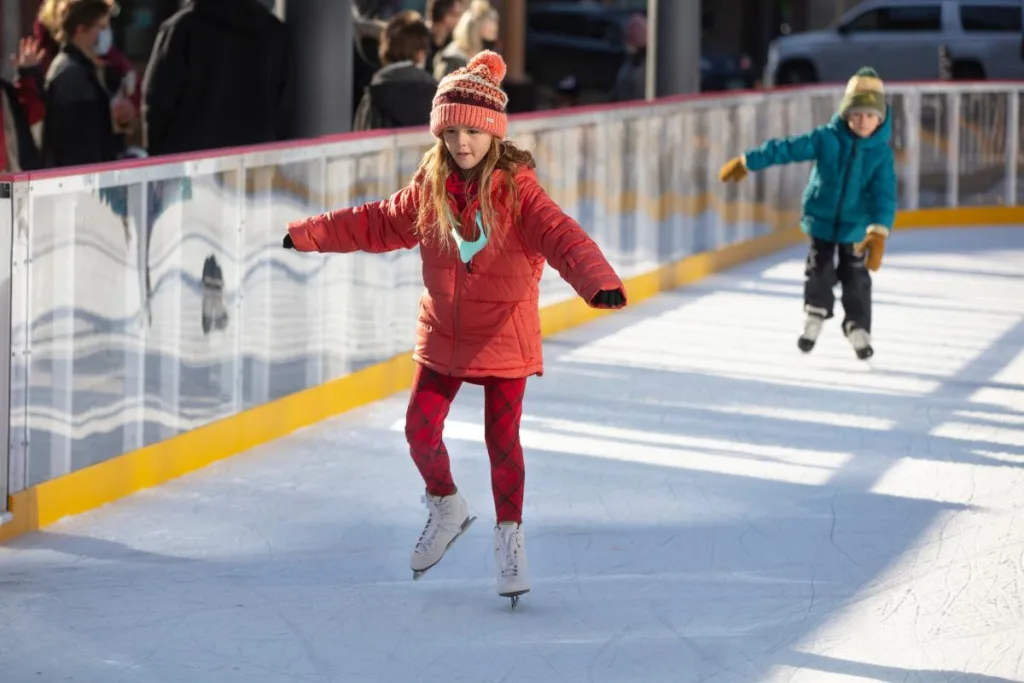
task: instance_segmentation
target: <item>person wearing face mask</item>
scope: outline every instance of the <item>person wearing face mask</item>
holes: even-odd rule
[[[617,74],[616,79],[608,98],[610,102],[620,102],[644,99],[646,95],[647,19],[642,14],[632,14],[624,25],[623,41],[626,57]]]
[[[460,68],[464,68],[472,57],[485,50],[494,51],[498,41],[500,16],[487,0],[474,0],[461,17],[453,32],[452,42],[434,57],[433,71],[435,80],[439,81],[447,75]]]
[[[114,50],[113,43],[113,31],[109,25],[101,30],[97,38],[94,60],[99,68],[99,77],[106,90],[113,94],[112,107],[115,129],[117,133],[126,136],[130,135],[134,130],[138,116],[141,94],[136,86],[138,78],[133,66],[122,53]]]
[[[62,42],[60,50],[50,65],[45,82],[47,104],[43,132],[43,156],[47,166],[54,167],[108,162],[117,159],[124,150],[124,143],[115,130],[115,112],[111,94],[100,79],[96,65],[97,51],[104,46],[101,34],[109,27],[110,7],[107,0],[70,0],[62,10],[61,29]]]
[[[96,48],[97,63],[102,69],[101,78],[110,92],[121,90],[137,112],[141,106],[141,93],[138,87],[139,76],[127,55],[114,44],[113,33],[109,26],[99,36]],[[43,57],[40,67],[43,73],[47,72],[52,61],[60,50],[61,40],[61,20],[69,0],[43,0],[33,25],[33,36],[43,48]],[[121,10],[119,4],[113,0],[107,0],[111,18],[116,18]]]

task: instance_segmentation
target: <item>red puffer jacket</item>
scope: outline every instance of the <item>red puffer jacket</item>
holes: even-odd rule
[[[425,292],[421,299],[414,360],[439,372],[465,378],[493,377],[516,378],[544,374],[538,305],[539,284],[546,259],[588,304],[600,290],[620,290],[625,298],[625,288],[594,241],[552,201],[540,185],[533,170],[522,169],[514,175],[520,202],[520,221],[513,221],[504,177],[497,170],[491,184],[500,225],[493,226],[487,246],[465,265],[454,252],[442,249],[429,238],[421,240],[414,228],[418,211],[416,181],[386,200],[331,212],[292,223],[287,228],[297,251],[380,253],[420,245]],[[476,237],[475,216],[480,204],[474,196],[461,208],[449,185],[451,213],[459,218],[461,235],[470,241]]]

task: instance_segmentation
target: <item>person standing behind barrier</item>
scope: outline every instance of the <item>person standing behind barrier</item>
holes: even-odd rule
[[[873,356],[871,337],[872,282],[869,272],[880,268],[885,242],[895,221],[897,184],[891,142],[892,116],[885,99],[883,83],[874,70],[865,66],[849,79],[839,110],[828,123],[802,135],[770,140],[723,165],[720,176],[723,181],[740,181],[750,171],[758,171],[774,165],[808,161],[815,161],[803,199],[802,230],[810,235],[811,242],[805,268],[804,307],[806,315],[804,330],[797,343],[805,354],[813,349],[825,320],[833,317],[835,282],[842,283],[842,303],[845,313],[842,330],[861,360]]]
[[[451,42],[454,29],[463,14],[464,6],[463,0],[427,0],[425,11],[425,15],[428,19],[428,26],[432,35],[431,47],[428,53],[425,68],[429,74],[433,75],[435,56]]]
[[[507,95],[499,88],[507,67],[499,55],[486,50],[441,81],[433,103],[430,130],[436,140],[408,185],[387,199],[290,223],[282,246],[305,252],[385,252],[419,246],[426,292],[421,297],[417,338],[413,357],[417,364],[405,426],[410,453],[425,483],[429,516],[409,563],[415,577],[435,565],[474,519],[455,484],[442,432],[451,403],[464,382],[484,386],[485,441],[490,460],[492,493],[495,510],[494,544],[498,594],[514,598],[530,589],[522,527],[525,473],[519,430],[527,377],[544,374],[538,304],[539,282],[547,260],[590,307],[617,309],[626,305],[624,286],[594,241],[550,199],[537,180],[532,155],[504,139],[507,127]]]
[[[646,73],[648,24],[646,18],[640,14],[632,14],[627,21],[624,30],[623,42],[626,53],[626,59],[617,73],[615,82],[609,95],[609,102],[619,102],[646,99]]]
[[[62,17],[62,41],[60,51],[51,63],[46,78],[46,109],[43,132],[43,162],[50,167],[101,163],[116,160],[124,149],[124,143],[115,131],[115,116],[111,95],[99,80],[96,67],[96,52],[100,36],[109,25],[110,5],[104,0],[71,0],[65,7]]]
[[[423,68],[430,48],[431,35],[421,16],[416,11],[405,11],[393,16],[388,22],[381,38],[380,55],[383,68],[376,72],[361,99],[354,118],[353,130],[358,131],[428,125],[433,98],[438,84]]]
[[[44,52],[37,40],[31,37],[20,39],[18,54],[12,59],[19,75],[14,83],[0,77],[0,146],[4,151],[2,173],[16,173],[27,170],[35,170],[43,167],[43,160],[31,127],[44,120],[45,108],[42,100],[43,80],[39,67]]]
[[[433,72],[434,78],[438,80],[459,68],[465,67],[470,59],[483,50],[494,50],[498,40],[500,27],[500,15],[490,4],[489,0],[472,0],[470,6],[461,16],[452,34],[452,41],[434,57]]]
[[[98,64],[103,71],[101,78],[108,90],[112,92],[123,91],[131,107],[122,107],[118,114],[125,121],[136,119],[141,103],[141,95],[136,85],[138,77],[131,60],[113,43],[111,30],[109,26],[101,34],[96,56]],[[44,52],[41,67],[45,74],[61,46],[57,39],[61,33],[61,17],[69,0],[44,0],[40,5],[33,27],[33,35],[40,44]],[[112,0],[106,0],[111,9],[111,18],[116,17],[120,11],[120,5]]]
[[[143,80],[143,107],[144,143],[151,156],[257,144],[286,140],[292,134],[296,100],[293,50],[285,25],[257,0],[189,0],[185,7],[164,22],[160,27]]]

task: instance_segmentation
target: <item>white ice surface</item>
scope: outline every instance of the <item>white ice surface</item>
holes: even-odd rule
[[[404,393],[0,547],[0,682],[11,683],[565,682],[632,683],[865,681],[951,683],[1024,680],[1024,371],[1024,228],[895,233],[875,285],[875,357],[870,365],[856,360],[834,319],[809,357],[797,351],[803,249],[786,251],[548,341],[546,377],[529,381],[523,435],[527,450],[526,534],[535,585],[514,614],[493,589],[491,534],[492,507],[481,429],[481,390],[467,386],[452,411],[447,438],[458,483],[481,520],[421,582],[412,582],[407,558],[424,520],[420,481],[404,447]]]

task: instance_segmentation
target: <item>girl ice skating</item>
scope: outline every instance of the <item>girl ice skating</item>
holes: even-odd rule
[[[499,88],[506,69],[499,55],[486,50],[442,80],[433,101],[430,130],[438,142],[424,157],[410,184],[388,199],[297,221],[289,226],[283,245],[303,251],[377,253],[420,246],[425,292],[421,299],[414,359],[417,363],[405,429],[412,457],[425,483],[429,517],[410,558],[415,577],[435,565],[474,519],[453,480],[442,429],[453,399],[464,381],[484,386],[485,440],[490,461],[492,491],[496,514],[494,542],[498,594],[514,599],[530,589],[522,523],[525,471],[519,432],[526,378],[543,372],[538,296],[545,259],[594,308],[621,308],[627,303],[623,284],[589,236],[549,198],[536,179],[532,155],[505,140],[507,95]]]
[[[880,268],[885,242],[894,222],[897,190],[893,153],[890,146],[891,118],[884,96],[883,83],[874,70],[864,66],[849,80],[840,108],[830,122],[804,135],[766,141],[763,145],[727,162],[719,174],[723,181],[740,181],[750,171],[758,171],[773,165],[807,161],[815,161],[803,198],[802,230],[812,238],[805,269],[804,306],[806,314],[805,326],[797,344],[804,353],[812,350],[825,320],[833,316],[834,298],[833,288],[837,280],[842,283],[842,303],[845,314],[842,329],[860,359],[871,358],[871,272]],[[838,250],[838,268],[834,260]]]

